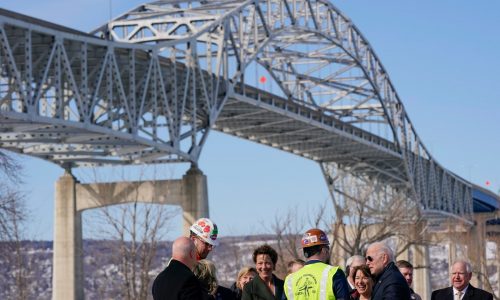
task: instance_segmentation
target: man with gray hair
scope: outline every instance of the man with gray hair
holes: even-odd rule
[[[375,279],[375,286],[374,286],[371,299],[374,300],[410,300],[410,289],[404,277],[394,263],[394,255],[392,249],[382,242],[376,242],[368,246],[366,254],[366,263]]]
[[[470,262],[463,260],[457,260],[452,264],[450,278],[452,286],[432,292],[431,300],[460,300],[464,299],[471,300],[493,300],[493,295],[481,289],[476,288],[469,283],[472,277],[472,268]]]
[[[360,255],[354,255],[350,257],[349,257],[346,262],[346,274],[348,283],[350,287],[350,295],[356,289],[354,285],[353,278],[354,268],[358,266],[365,265],[366,261],[364,257]]]

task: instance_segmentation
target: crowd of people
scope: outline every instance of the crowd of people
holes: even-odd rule
[[[368,246],[365,256],[357,255],[347,258],[345,272],[338,266],[329,265],[330,251],[330,242],[324,231],[314,228],[306,231],[301,240],[301,247],[306,260],[296,259],[287,263],[288,274],[283,281],[273,273],[278,260],[278,253],[270,246],[265,244],[254,249],[252,256],[255,266],[247,266],[240,270],[231,288],[220,286],[217,279],[215,265],[206,258],[217,244],[218,228],[210,219],[200,218],[190,228],[190,237],[178,237],[172,244],[172,257],[167,266],[153,281],[152,292],[154,300],[171,300],[175,299],[198,300],[360,300],[422,300],[412,289],[413,267],[408,261],[400,260],[396,262],[392,249],[383,242],[376,242]],[[493,300],[492,294],[471,285],[472,271],[471,263],[464,260],[457,260],[451,266],[450,278],[452,286],[434,291],[430,300]]]

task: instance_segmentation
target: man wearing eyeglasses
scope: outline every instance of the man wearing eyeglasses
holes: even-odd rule
[[[194,242],[196,250],[196,256],[197,260],[205,259],[214,247],[218,245],[217,239],[218,231],[217,225],[207,218],[201,218],[194,222],[190,228],[190,239]]]
[[[472,277],[472,268],[469,262],[462,260],[458,260],[452,265],[450,277],[452,285],[453,286],[438,290],[432,292],[431,300],[493,300],[493,295],[481,289],[476,288],[469,283]]]
[[[370,270],[371,274],[375,276],[376,281],[372,295],[372,300],[410,300],[410,289],[404,277],[394,263],[394,255],[392,249],[382,242],[376,242],[369,246],[366,253],[366,263]]]

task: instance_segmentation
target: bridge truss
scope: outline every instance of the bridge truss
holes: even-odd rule
[[[144,4],[88,34],[6,11],[0,10],[0,147],[45,159],[67,168],[84,165],[190,162],[196,164],[209,132],[213,129],[293,153],[318,162],[332,192],[346,189],[347,179],[355,178],[361,182],[377,182],[394,191],[405,190],[413,203],[418,203],[421,212],[440,212],[471,220],[472,208],[471,185],[436,162],[420,139],[386,71],[368,42],[352,22],[327,0],[182,1],[172,0]]]

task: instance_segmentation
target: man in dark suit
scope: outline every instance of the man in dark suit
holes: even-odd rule
[[[469,283],[472,277],[472,268],[469,262],[462,260],[458,260],[452,265],[450,277],[452,285],[453,286],[437,290],[432,292],[431,300],[493,300],[493,295],[481,289],[474,287]]]
[[[376,242],[369,246],[366,253],[366,263],[375,279],[376,279],[371,298],[373,300],[410,300],[410,289],[405,279],[396,266],[394,262],[394,255],[392,249],[382,242]]]
[[[187,237],[180,237],[174,241],[172,248],[172,258],[169,264],[155,279],[152,288],[152,292],[154,300],[199,300],[208,299],[208,294],[203,288],[201,284],[192,271],[197,262],[195,245],[191,239]]]

